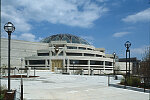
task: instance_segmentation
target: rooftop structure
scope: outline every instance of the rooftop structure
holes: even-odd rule
[[[41,41],[41,42],[46,43],[50,43],[52,41],[66,41],[68,43],[72,43],[85,44],[90,45],[87,41],[79,37],[75,36],[71,34],[55,34],[57,35],[53,35],[42,40]]]

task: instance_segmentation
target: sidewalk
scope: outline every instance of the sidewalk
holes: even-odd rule
[[[35,75],[41,76],[37,78],[32,78],[24,79],[24,98],[27,100],[35,99],[44,100],[149,100],[149,94],[147,93],[134,91],[132,90],[125,89],[113,87],[108,87],[108,77],[106,76],[96,76],[72,75],[67,75],[55,74],[48,71],[43,71],[45,72],[40,71],[35,73],[37,74]],[[20,79],[11,79],[11,88],[19,90],[20,83]],[[2,79],[2,84],[6,84],[7,87],[7,79],[5,78],[6,79]],[[114,84],[118,82],[118,81],[113,80],[113,78],[112,77],[110,82],[111,82]]]

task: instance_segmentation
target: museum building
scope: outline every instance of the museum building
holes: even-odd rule
[[[80,71],[84,71],[85,74],[92,74],[90,73],[98,74],[109,73],[113,73],[113,55],[111,54],[105,54],[105,49],[103,48],[96,48],[88,43],[87,41],[77,36],[75,36],[71,34],[55,34],[40,41],[42,42],[33,42],[18,40],[12,40],[11,43],[11,66],[16,67],[20,67],[21,63],[20,59],[24,57],[24,61],[23,64],[25,67],[32,68],[45,68],[49,69],[53,72],[56,71],[60,71],[70,73],[76,73]],[[2,38],[4,39],[0,40],[2,41],[2,66],[5,65],[7,66],[7,43],[8,43],[7,39]]]

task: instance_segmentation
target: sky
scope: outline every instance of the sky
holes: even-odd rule
[[[107,53],[111,54],[114,52],[121,58],[125,58],[125,51],[126,49],[124,45],[126,41],[131,41],[131,48],[130,46],[131,53],[131,57],[137,57],[139,60],[143,57],[145,50],[149,44],[150,30],[150,0],[2,0],[1,9],[1,15],[2,21],[1,23],[2,27],[6,23],[10,21],[15,25],[16,29],[12,34],[12,39],[22,40],[29,41],[38,42],[44,38],[55,34],[66,33],[72,34],[80,37],[88,41],[89,43],[97,48],[105,48]],[[2,34],[1,34],[3,38],[7,38],[7,33],[2,29]]]

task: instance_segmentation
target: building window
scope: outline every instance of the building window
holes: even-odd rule
[[[91,48],[87,48],[87,50],[93,50]]]
[[[69,46],[67,46],[67,49],[77,49],[77,47]]]
[[[59,56],[63,56],[63,52],[62,50],[59,54]]]
[[[108,66],[112,66],[112,62],[105,61],[105,65]]]
[[[49,66],[49,60],[47,60],[48,64]]]
[[[66,53],[67,56],[82,56],[82,53]]]
[[[113,70],[111,69],[104,69],[107,70]]]
[[[49,56],[49,53],[38,53],[38,56]]]
[[[67,66],[67,59],[65,59],[65,63]]]
[[[37,64],[41,65],[45,64],[45,60],[29,60],[29,64],[32,65],[39,65]]]
[[[104,51],[103,50],[99,51],[104,53]]]
[[[96,57],[102,57],[102,55],[97,55],[96,53]]]
[[[25,65],[27,65],[27,60],[25,60]]]
[[[52,52],[52,56],[56,56],[56,53]]]
[[[103,65],[103,61],[90,61],[90,65]]]
[[[84,53],[84,56],[94,56],[94,54],[92,54]]]
[[[75,62],[75,65],[87,65],[88,61],[87,63],[87,60],[70,60],[70,64],[74,64],[72,63]]]
[[[87,49],[83,47],[79,47],[80,50],[85,50]]]

